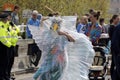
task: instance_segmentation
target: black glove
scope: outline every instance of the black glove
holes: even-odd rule
[[[14,27],[14,23],[13,22],[9,22],[9,24],[13,27]]]

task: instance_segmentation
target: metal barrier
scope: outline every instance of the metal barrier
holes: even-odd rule
[[[16,44],[19,46],[18,51],[18,55],[19,56],[15,57],[14,65],[12,71],[12,72],[16,72],[23,71],[30,68],[28,66],[30,65],[29,56],[27,54],[28,48],[28,44],[30,44],[34,43],[34,40],[32,39],[19,39],[18,43]]]

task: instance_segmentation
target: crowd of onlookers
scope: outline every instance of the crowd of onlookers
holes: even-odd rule
[[[89,38],[90,36],[90,39],[92,42],[94,46],[98,41],[102,33],[110,34],[109,35],[110,39],[113,33],[114,29],[114,28],[117,24],[118,25],[120,20],[119,15],[113,15],[109,22],[110,23],[107,23],[106,25],[105,20],[104,18],[99,18],[100,16],[100,12],[98,11],[97,13],[95,10],[91,9],[89,12],[89,14],[86,14],[80,18],[77,19],[77,23],[76,28],[78,33],[82,33],[88,36]]]
[[[115,14],[113,15],[109,21],[110,22],[106,24],[105,22],[105,18],[99,18],[100,16],[100,12],[98,11],[97,13],[95,10],[91,9],[89,12],[89,14],[86,14],[80,18],[77,19],[77,23],[76,28],[78,33],[82,33],[89,37],[93,45],[96,46],[98,43],[100,39],[101,34],[104,33],[109,35],[109,39],[108,40],[109,46],[108,46],[111,52],[110,52],[112,55],[112,61],[111,68],[110,73],[111,71],[111,76],[112,80],[119,80],[120,78],[120,56],[119,58],[120,52],[120,37],[119,39],[120,35],[120,19],[119,15]],[[102,50],[101,51],[102,53]]]

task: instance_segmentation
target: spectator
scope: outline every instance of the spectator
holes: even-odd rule
[[[112,68],[111,66],[112,73],[111,74],[112,80],[120,80],[120,24],[116,26],[116,29],[114,29],[114,32],[112,36],[111,45],[112,59],[113,57],[112,62],[113,63],[114,63]]]
[[[85,16],[89,17],[89,14],[86,13]]]
[[[93,45],[96,45],[97,44],[100,37],[102,31],[102,27],[99,25],[97,21],[98,21],[100,14],[100,12],[93,12],[90,16],[90,20],[91,22],[87,24],[87,28],[85,32],[85,34],[89,37],[92,42]]]
[[[109,35],[111,41],[112,37],[112,36],[116,26],[118,25],[119,21],[120,20],[119,15],[113,15],[111,20],[109,21],[111,22],[109,30]]]
[[[108,35],[110,24],[107,24],[105,27],[105,33],[107,33]]]
[[[19,15],[18,17],[19,8],[20,7],[16,6],[14,7],[14,11],[11,13],[12,21],[15,25],[19,25]]]
[[[87,13],[84,15],[88,17],[88,22],[92,22],[90,20],[90,15],[96,11],[93,9],[89,9],[89,13]]]
[[[57,17],[61,15],[60,14],[59,12],[55,12],[54,14],[53,12],[53,16]]]
[[[26,30],[27,34],[27,38],[32,38],[32,35],[28,27],[28,25],[31,25],[35,27],[40,27],[40,20],[36,19],[38,18],[38,11],[34,10],[32,14],[32,17],[28,20],[27,25],[27,29]]]
[[[89,12],[91,14],[92,14],[96,11],[94,9],[90,9]]]
[[[112,20],[108,21],[110,22],[105,26],[105,33],[109,34],[109,30],[111,23],[112,25]]]
[[[80,23],[80,18],[77,18],[76,23],[76,29],[77,31],[77,27]]]
[[[85,14],[86,17],[87,15],[88,21],[89,23],[90,21],[89,17],[90,15],[89,14]]]
[[[88,23],[88,19],[87,16],[82,16],[82,17],[78,24],[77,25],[77,32],[79,33],[83,33],[84,35],[86,28],[86,24]]]
[[[37,47],[36,43],[32,43],[34,44],[29,44],[28,47],[28,55],[30,55],[30,61],[31,63],[33,63],[28,66],[31,67],[32,67],[32,64],[34,64],[36,67],[38,65],[41,55],[41,50],[39,50],[38,45]],[[30,25],[34,27],[40,27],[40,20],[38,18],[38,11],[36,10],[34,10],[32,14],[32,17],[28,20],[27,25],[27,29],[26,30],[27,34],[27,38],[32,39],[32,35],[29,29],[29,25]],[[31,59],[33,56],[36,56],[36,60],[33,62]]]
[[[106,24],[105,23],[105,19],[104,18],[100,18],[99,21],[99,23],[102,27],[102,33],[106,33],[106,27],[105,29]]]
[[[113,34],[117,25],[118,25],[119,21],[119,15],[113,15],[111,20],[110,21],[109,33],[110,41],[111,39],[112,40]],[[114,73],[113,75],[114,71],[115,64],[114,61],[114,51],[112,49],[112,43],[111,45],[111,50],[112,56],[112,60],[110,72],[111,74],[111,78],[114,80],[113,77],[114,79]],[[111,42],[112,42],[112,41],[111,41]]]
[[[51,13],[48,14],[49,17],[53,17],[53,14]]]
[[[37,19],[40,20],[42,19],[42,14],[38,14]]]

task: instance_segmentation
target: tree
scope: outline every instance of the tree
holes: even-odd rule
[[[87,11],[92,8],[96,10],[100,10],[102,13],[102,17],[104,17],[108,16],[108,12],[110,0],[0,0],[1,3],[0,4],[1,5],[7,2],[10,3],[16,4],[20,6],[20,11],[21,9],[20,13],[22,13],[22,10],[26,9],[30,9],[32,10],[36,9],[37,10],[41,13],[46,16],[47,15],[50,13],[52,13],[47,9],[44,7],[47,6],[52,9],[54,10],[52,11],[57,11],[61,13],[61,15],[73,15],[73,13],[78,13],[78,15],[82,15],[89,12]]]

